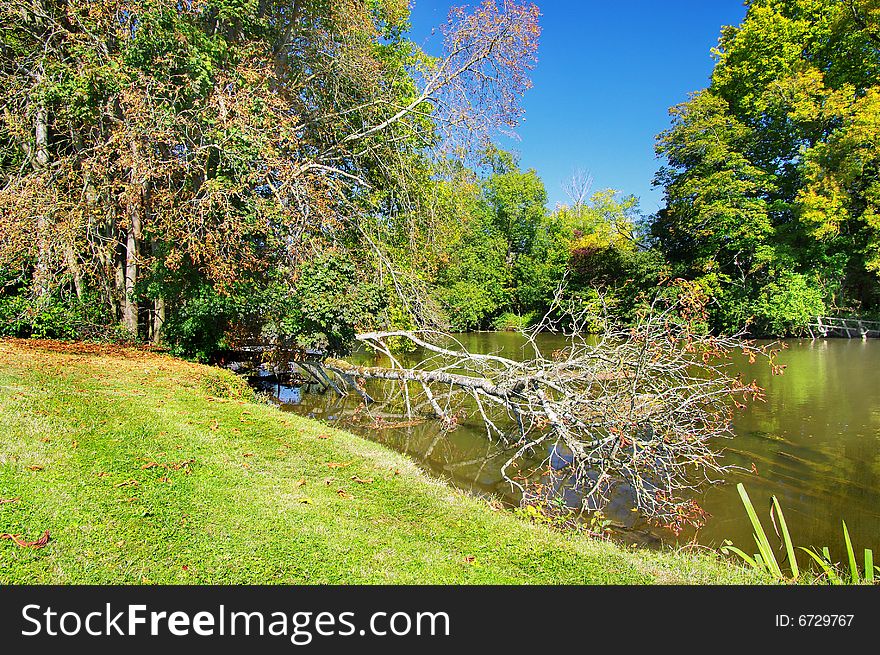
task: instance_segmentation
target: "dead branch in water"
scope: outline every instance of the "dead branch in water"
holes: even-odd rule
[[[755,382],[746,383],[730,372],[733,355],[741,353],[753,363],[758,357],[771,361],[776,350],[734,337],[721,337],[698,333],[694,326],[702,322],[704,301],[686,289],[673,301],[656,301],[639,314],[633,326],[618,325],[600,310],[601,335],[589,335],[588,326],[596,325],[596,312],[582,308],[563,312],[560,300],[540,323],[523,334],[533,356],[520,361],[499,355],[470,352],[451,335],[436,331],[373,332],[357,335],[360,342],[388,359],[389,366],[358,366],[338,359],[327,360],[323,365],[365,397],[365,380],[385,380],[400,386],[409,417],[418,409],[413,400],[425,398],[420,407],[442,420],[446,429],[453,429],[466,412],[483,423],[489,438],[501,440],[514,452],[501,471],[507,480],[524,491],[520,477],[510,470],[526,456],[546,451],[546,465],[554,454],[564,453],[588,509],[604,508],[615,489],[630,493],[636,508],[649,518],[678,531],[685,523],[699,524],[703,515],[698,505],[684,496],[732,468],[723,464],[712,440],[732,436],[732,408],[763,397]],[[391,340],[408,340],[426,355],[417,365],[403,366],[392,353]],[[551,353],[541,352],[536,336],[547,331],[565,335],[565,346]]]

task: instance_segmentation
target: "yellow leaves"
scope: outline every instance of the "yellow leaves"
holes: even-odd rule
[[[368,478],[362,479],[355,475],[350,478],[355,482],[359,484],[371,484],[375,481],[374,480],[373,478]]]
[[[114,486],[115,488],[130,487],[139,487],[139,483],[135,479],[131,478],[129,480],[119,483],[115,484]]]
[[[800,190],[797,197],[800,208],[800,220],[810,231],[814,238],[823,239],[834,237],[839,233],[841,225],[846,221],[849,216],[845,206],[845,194],[833,177],[827,176],[822,173],[821,179]]]
[[[296,487],[300,487],[304,486],[308,483],[307,482],[305,478],[300,478],[295,484]]]
[[[338,496],[344,499],[350,499],[353,497],[343,489],[339,488],[336,492]]]
[[[30,465],[25,468],[29,471],[36,472],[44,470],[44,467],[40,465]]]
[[[351,465],[351,462],[342,463],[336,462],[330,462],[326,463],[326,467],[332,469],[338,469],[347,467]]]

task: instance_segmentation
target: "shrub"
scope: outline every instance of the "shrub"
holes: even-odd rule
[[[463,331],[481,328],[488,324],[488,319],[499,308],[500,303],[493,293],[485,287],[469,281],[458,281],[448,288],[440,289],[440,299],[447,312],[450,325],[454,330]]]
[[[520,315],[510,312],[504,312],[492,321],[492,326],[494,330],[505,331],[515,331],[525,329],[534,323],[536,316],[535,312],[530,312]]]
[[[134,339],[116,324],[109,312],[103,299],[97,294],[86,294],[82,300],[74,295],[59,294],[34,297],[26,293],[14,295],[0,295],[0,336],[27,338],[46,338],[66,340],[130,341]]]
[[[813,319],[824,314],[826,309],[821,290],[811,285],[803,275],[795,273],[784,273],[775,280],[764,286],[753,306],[754,331],[761,335],[784,336],[799,336],[804,333],[806,325]]]

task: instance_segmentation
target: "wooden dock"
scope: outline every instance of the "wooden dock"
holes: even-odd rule
[[[807,326],[812,339],[833,337],[846,338],[859,338],[863,339],[880,337],[880,322],[851,318],[829,317],[818,317]]]

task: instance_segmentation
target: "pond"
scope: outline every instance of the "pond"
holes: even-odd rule
[[[784,375],[772,376],[767,366],[741,364],[746,379],[755,379],[766,391],[766,403],[755,403],[734,415],[735,438],[722,440],[715,445],[724,451],[725,463],[756,469],[757,473],[731,473],[723,484],[707,488],[696,499],[710,516],[704,527],[677,535],[646,523],[621,503],[605,510],[624,540],[643,544],[692,541],[717,548],[725,538],[753,553],[751,528],[735,488],[736,481],[744,483],[767,529],[772,530],[767,517],[771,493],[778,496],[796,545],[828,546],[839,558],[843,551],[841,520],[845,520],[858,553],[867,546],[880,553],[880,388],[877,383],[880,370],[880,340],[789,340],[778,361],[787,366]],[[431,420],[407,426],[404,416],[369,417],[357,409],[362,402],[354,393],[343,400],[333,393],[303,393],[298,389],[269,387],[280,394],[281,408],[331,423],[387,445],[414,458],[427,469],[472,492],[516,501],[509,484],[503,481],[499,468],[508,458],[501,445],[489,441],[482,424],[466,421],[453,431],[445,433]],[[523,338],[516,333],[457,334],[463,345],[473,352],[492,352],[512,358],[523,358]],[[556,335],[540,335],[541,350],[559,348],[564,342]],[[373,363],[374,356],[363,353],[351,357],[358,363]]]

